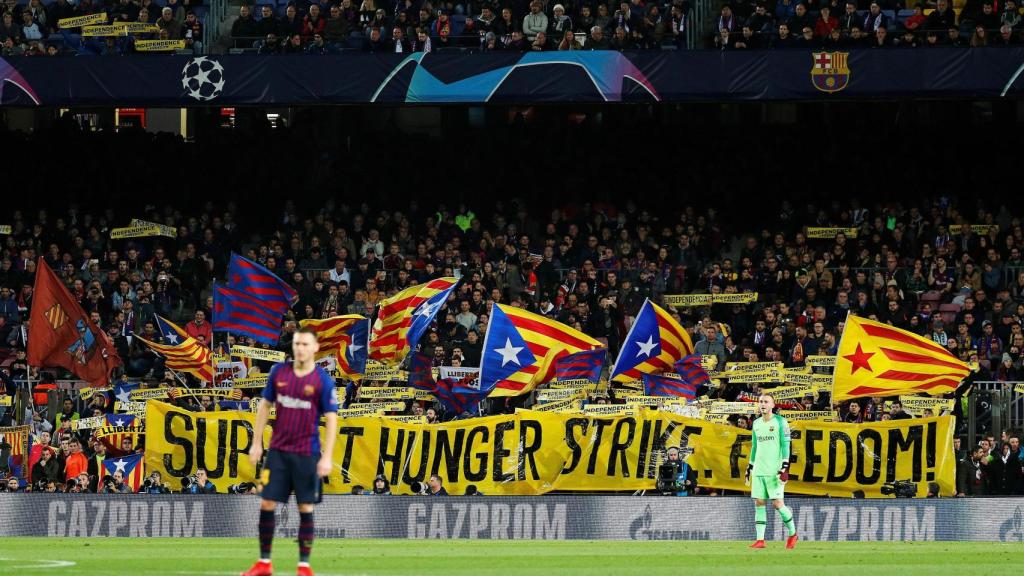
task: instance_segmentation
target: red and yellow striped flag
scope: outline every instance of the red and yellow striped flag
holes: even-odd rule
[[[832,399],[836,402],[852,398],[875,396],[889,396],[922,393],[938,395],[954,391],[969,371],[967,364],[930,339],[881,323],[850,315],[846,321],[837,354],[834,374]]]
[[[413,313],[420,304],[435,295],[454,286],[459,280],[453,277],[443,277],[407,288],[388,298],[381,300],[376,320],[372,328],[369,343],[369,358],[379,361],[388,366],[395,366],[401,363],[411,350],[407,337],[413,318]]]
[[[165,366],[172,370],[190,373],[204,382],[211,382],[213,378],[213,368],[210,350],[201,344],[172,322],[161,317],[157,316],[157,322],[164,337],[170,344],[160,344],[148,341],[136,334],[134,337],[140,340],[153,350],[165,357]]]
[[[10,455],[13,457],[24,456],[26,450],[30,431],[30,426],[19,426],[17,427],[10,427],[0,428],[0,435],[7,443],[11,445],[11,451]]]

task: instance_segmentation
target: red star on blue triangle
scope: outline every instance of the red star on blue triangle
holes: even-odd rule
[[[863,351],[861,345],[857,344],[856,350],[854,354],[843,356],[852,363],[851,374],[852,375],[856,373],[858,369],[863,368],[871,373],[873,371],[868,361],[876,353],[868,353]]]

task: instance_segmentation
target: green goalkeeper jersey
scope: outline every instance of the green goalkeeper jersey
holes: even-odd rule
[[[766,421],[761,417],[755,418],[752,430],[752,445],[749,462],[753,467],[752,476],[775,476],[781,470],[783,463],[789,461],[790,453],[790,428],[787,421],[779,415],[773,414],[770,419]]]

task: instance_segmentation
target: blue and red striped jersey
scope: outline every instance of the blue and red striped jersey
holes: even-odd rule
[[[267,401],[275,402],[276,413],[270,449],[306,455],[316,455],[320,454],[319,421],[321,415],[328,412],[336,412],[339,408],[336,396],[334,379],[321,366],[316,366],[312,372],[302,377],[295,375],[293,362],[283,362],[274,365],[271,369],[267,383],[261,396]]]

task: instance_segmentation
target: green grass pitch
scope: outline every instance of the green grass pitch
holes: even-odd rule
[[[839,543],[801,542],[796,550],[785,550],[782,542],[771,541],[767,550],[749,550],[749,542],[495,541],[323,540],[314,543],[312,565],[318,576],[399,575],[473,576],[596,575],[641,575],[726,574],[807,576],[884,574],[888,576],[1020,574],[1021,545],[984,542],[926,543],[843,542]],[[177,539],[1,538],[0,543],[0,575],[157,575],[236,575],[250,566],[257,552],[256,539]],[[294,541],[275,539],[275,574],[294,575],[297,549]]]

